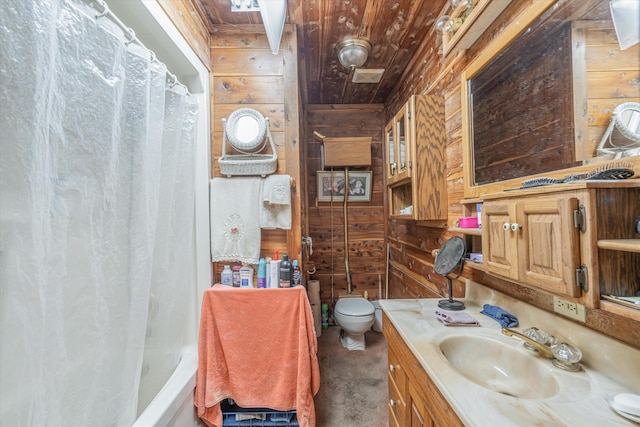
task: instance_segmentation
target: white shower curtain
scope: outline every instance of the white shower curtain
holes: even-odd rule
[[[166,66],[152,59],[149,51],[129,39],[115,24],[79,0],[0,0],[0,338],[0,426],[130,426],[136,417],[141,375],[156,364],[161,366],[159,376],[166,379],[177,362],[181,342],[177,332],[185,305],[175,309],[188,294],[184,289],[193,271],[194,133],[197,106],[179,85],[166,85]],[[171,344],[172,348],[158,356],[157,350]],[[143,356],[155,362],[143,365]]]

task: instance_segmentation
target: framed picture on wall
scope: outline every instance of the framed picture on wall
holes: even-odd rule
[[[345,171],[317,171],[317,180],[318,202],[340,202],[344,201],[345,189]],[[359,172],[349,171],[348,200],[352,202],[371,202],[372,180],[372,171]]]

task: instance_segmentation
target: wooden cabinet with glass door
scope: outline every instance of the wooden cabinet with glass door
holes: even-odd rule
[[[434,95],[413,95],[388,124],[385,133],[385,143],[387,159],[387,181],[389,196],[389,213],[392,218],[426,221],[442,221],[447,219],[446,165],[446,142],[444,108],[444,100],[442,96]]]
[[[387,184],[390,185],[402,181],[411,177],[412,163],[412,150],[411,152],[412,135],[408,131],[410,128],[411,113],[410,108],[413,102],[409,101],[397,112],[393,119],[389,122],[385,128],[385,142],[387,158]]]

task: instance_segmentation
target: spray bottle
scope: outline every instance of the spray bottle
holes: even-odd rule
[[[257,287],[260,288],[266,288],[266,262],[265,258],[260,257],[257,270]]]

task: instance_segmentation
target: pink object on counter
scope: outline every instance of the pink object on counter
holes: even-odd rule
[[[478,218],[474,216],[470,217],[462,217],[459,219],[459,223],[461,228],[478,228]]]
[[[234,288],[217,284],[204,292],[199,337],[199,354],[195,402],[199,415],[209,427],[222,426],[222,415],[220,403],[223,399],[232,398],[240,406],[246,408],[267,408],[283,411],[296,410],[300,427],[315,427],[315,409],[313,397],[319,391],[320,375],[317,354],[317,340],[311,308],[304,287],[266,289]]]

